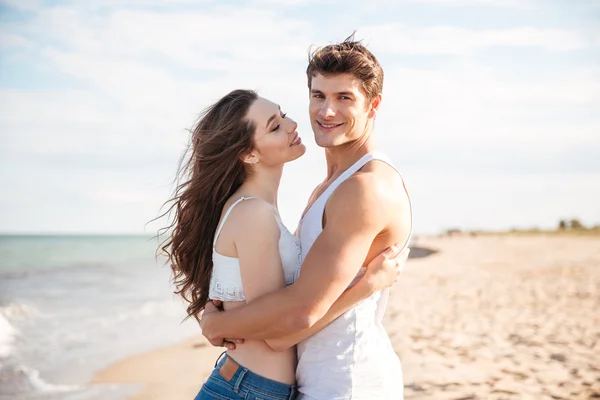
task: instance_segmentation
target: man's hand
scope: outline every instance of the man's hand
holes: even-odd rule
[[[373,292],[381,290],[393,285],[398,279],[404,267],[411,249],[407,247],[402,252],[398,252],[400,246],[395,244],[384,251],[377,256],[368,264],[366,272],[361,280],[370,287]]]
[[[244,343],[244,339],[235,339],[215,338],[211,338],[204,334],[203,326],[206,320],[211,318],[211,314],[218,313],[224,311],[222,307],[223,306],[222,301],[218,300],[213,300],[208,302],[205,306],[200,322],[200,326],[203,332],[203,334],[212,345],[218,347],[225,347],[229,350],[236,350],[236,344],[240,344]]]

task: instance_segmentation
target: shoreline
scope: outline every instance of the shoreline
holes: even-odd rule
[[[203,336],[199,334],[172,345],[127,357],[97,372],[87,385],[123,385],[140,387],[139,392],[129,397],[129,400],[193,399],[212,370],[216,360],[224,350],[210,345]]]
[[[595,310],[600,308],[600,249],[597,238],[576,236],[519,235],[418,237],[411,246],[415,251],[390,296],[383,324],[403,365],[406,399],[430,400],[462,398],[472,400],[585,399],[600,395],[600,365],[594,356],[600,349],[600,318]],[[223,349],[213,347],[200,334],[177,344],[123,359],[97,373],[89,384],[138,385],[141,391],[128,400],[193,399],[206,379]]]

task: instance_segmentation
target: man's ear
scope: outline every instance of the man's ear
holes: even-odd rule
[[[382,96],[380,92],[371,100],[370,107],[368,115],[369,118],[374,118],[380,106],[382,100]]]

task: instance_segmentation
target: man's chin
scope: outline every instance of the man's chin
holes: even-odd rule
[[[331,148],[336,147],[342,145],[347,142],[344,138],[334,137],[316,137],[315,140],[316,144],[320,147],[325,148]]]

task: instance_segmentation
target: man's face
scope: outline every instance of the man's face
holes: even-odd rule
[[[321,147],[329,148],[352,142],[360,138],[366,132],[367,126],[373,117],[381,99],[380,95],[376,96],[372,101],[368,101],[360,89],[361,81],[350,74],[342,74],[325,76],[318,74],[312,78],[310,94],[309,113],[316,143]]]

